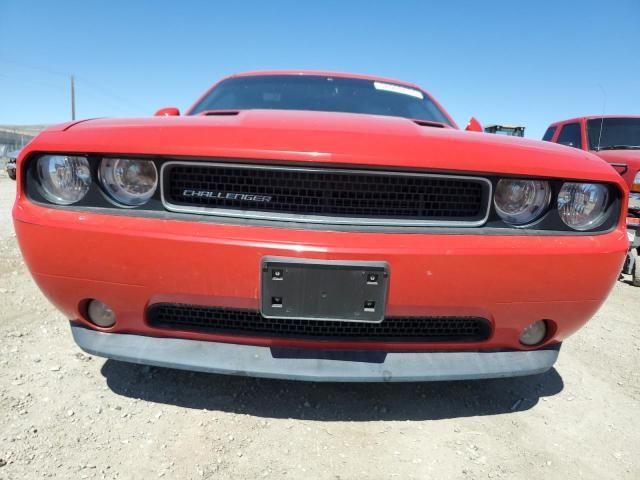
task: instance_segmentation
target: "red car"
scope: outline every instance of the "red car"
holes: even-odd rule
[[[625,214],[629,191],[621,176],[594,155],[542,142],[461,131],[432,96],[412,84],[376,77],[314,72],[260,72],[232,76],[219,82],[182,116],[171,107],[152,118],[83,120],[47,129],[23,150],[18,161],[18,189],[13,215],[20,247],[33,277],[48,298],[70,319],[73,336],[80,347],[89,353],[131,362],[211,372],[294,379],[334,381],[383,381],[487,378],[541,373],[553,366],[562,343],[597,311],[618,277],[626,253]]]
[[[635,216],[640,216],[640,116],[588,116],[557,122],[549,126],[544,135],[543,140],[570,146],[594,153],[612,165],[624,178],[631,191],[629,201],[629,212]]]

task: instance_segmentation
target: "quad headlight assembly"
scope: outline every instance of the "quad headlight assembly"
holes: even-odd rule
[[[157,159],[118,157],[105,157],[89,154],[74,154],[44,153],[32,158],[29,162],[26,189],[28,195],[37,201],[61,206],[97,207],[107,209],[137,209],[166,211],[162,203],[162,193],[158,192],[160,181],[160,166]],[[491,201],[493,214],[488,216],[485,226],[497,233],[517,229],[523,231],[541,232],[548,231],[581,233],[607,231],[615,225],[622,211],[620,203],[622,195],[614,185],[585,181],[529,178],[493,177]],[[634,195],[640,195],[640,172],[634,182],[629,206],[633,207]]]
[[[554,209],[557,211],[557,216],[565,226],[574,231],[583,232],[595,230],[602,226],[609,218],[612,213],[609,209],[612,200],[609,186],[605,184],[585,182],[556,182],[555,195],[551,181],[545,180],[510,178],[499,179],[496,184],[494,198],[494,208],[500,219],[511,226],[519,228],[535,228],[537,221],[542,219]]]
[[[158,186],[159,175],[155,163],[149,160],[126,158],[91,158],[85,155],[45,154],[36,158],[32,168],[32,177],[35,181],[36,190],[44,200],[55,205],[70,206],[86,200],[87,196],[92,189],[103,192],[103,196],[118,207],[136,207],[144,205],[154,194]]]

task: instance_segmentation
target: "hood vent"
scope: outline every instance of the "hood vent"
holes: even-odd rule
[[[200,115],[207,116],[235,116],[239,114],[239,110],[209,110],[207,111],[201,112]]]
[[[445,128],[447,127],[443,124],[438,122],[434,122],[425,120],[415,120],[414,118],[413,122],[420,126],[432,127],[437,128]]]

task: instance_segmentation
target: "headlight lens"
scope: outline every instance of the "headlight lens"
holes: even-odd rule
[[[158,181],[157,169],[152,161],[145,160],[131,159],[104,158],[101,163],[100,168],[100,179],[102,184],[108,193],[116,202],[128,206],[138,206],[147,202],[153,195],[157,187]]]
[[[601,184],[568,182],[563,184],[558,196],[558,210],[561,218],[566,225],[576,230],[583,231],[596,228],[604,222],[605,218],[605,211],[609,196],[607,187]]]
[[[640,193],[640,172],[637,172],[635,176],[633,182],[632,181],[631,191],[636,193]]]
[[[519,179],[502,179],[497,182],[496,191],[494,197],[494,205],[499,216],[506,222],[515,225],[524,225],[532,222],[540,217],[547,208],[550,202],[551,190],[548,181]]]
[[[43,155],[37,161],[36,169],[42,195],[50,202],[61,205],[70,205],[83,199],[89,190],[92,180],[88,161],[86,157],[78,156],[54,155]]]

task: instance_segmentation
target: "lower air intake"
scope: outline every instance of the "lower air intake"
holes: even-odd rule
[[[149,307],[146,315],[150,325],[158,328],[221,334],[286,338],[361,341],[439,342],[450,341],[476,342],[486,340],[490,334],[490,324],[486,319],[477,317],[457,317],[435,316],[411,317],[387,317],[380,323],[372,323],[287,319],[266,319],[258,311],[250,310],[177,304],[156,304]]]

